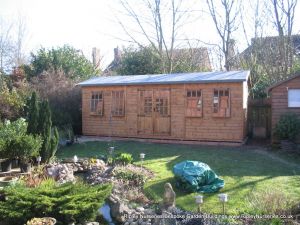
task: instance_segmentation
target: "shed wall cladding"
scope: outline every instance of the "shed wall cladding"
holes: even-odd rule
[[[244,138],[246,107],[244,103],[247,93],[243,91],[244,85],[242,81],[238,83],[214,83],[186,84],[142,85],[120,86],[106,86],[82,87],[83,134],[88,135],[111,136],[148,138],[211,141],[219,141],[242,142]],[[124,116],[112,116],[112,91],[124,91],[124,103],[125,111]],[[91,106],[91,96],[93,92],[103,92],[103,115],[92,115],[90,110]],[[223,90],[222,99],[227,99],[230,107],[230,111],[223,110],[224,106],[219,105],[222,109],[218,112],[214,112],[214,95],[216,95],[216,90]],[[141,106],[139,98],[142,96],[145,100],[146,104],[150,104],[150,108],[148,111],[147,106]],[[154,114],[159,116],[154,118],[151,113],[151,102],[157,106],[152,109]],[[227,104],[223,100],[219,104]],[[144,107],[142,114],[140,107]],[[187,106],[192,109],[187,111]],[[199,92],[189,92],[187,91],[201,91]],[[150,96],[154,96],[152,100]]]
[[[285,82],[273,88],[271,93],[272,103],[272,130],[274,131],[276,125],[281,115],[287,113],[294,113],[300,116],[300,107],[288,107],[288,90],[291,89],[300,89],[300,75],[296,77],[295,78]],[[273,135],[273,141],[275,141],[275,137]]]

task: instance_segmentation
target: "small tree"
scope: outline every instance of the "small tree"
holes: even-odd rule
[[[57,128],[52,126],[51,112],[49,104],[47,100],[42,102],[38,103],[37,97],[35,93],[33,93],[29,103],[29,107],[28,118],[30,126],[27,130],[28,133],[38,136],[39,135],[43,140],[43,142],[40,151],[40,155],[42,158],[43,162],[49,162],[54,156],[57,150],[59,140],[59,136]]]
[[[58,145],[59,141],[59,136],[58,129],[55,127],[54,126],[52,136],[50,142],[49,155],[49,159],[52,159],[54,157],[57,150]]]
[[[58,132],[56,128],[52,128],[52,124],[50,107],[48,102],[47,100],[40,103],[40,107],[39,118],[37,129],[38,133],[42,136],[43,140],[42,148],[41,149],[40,154],[42,158],[43,162],[49,162],[53,157],[54,156],[57,149],[59,137]]]
[[[37,132],[38,123],[39,115],[38,101],[37,97],[36,92],[33,92],[31,97],[29,101],[28,108],[28,122],[27,133],[32,134],[36,134]]]

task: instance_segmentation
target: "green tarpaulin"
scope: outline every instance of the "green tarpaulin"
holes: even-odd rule
[[[224,187],[224,180],[220,179],[215,173],[207,164],[197,161],[184,161],[177,164],[173,167],[173,172],[176,178],[178,188],[182,189],[189,192],[197,192],[210,193],[215,192]]]

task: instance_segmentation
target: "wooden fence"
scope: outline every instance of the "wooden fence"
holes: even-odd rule
[[[250,99],[248,103],[248,134],[250,137],[257,138],[270,138],[271,136],[271,103],[270,99]]]

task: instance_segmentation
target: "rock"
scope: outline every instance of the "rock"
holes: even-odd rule
[[[129,209],[127,205],[120,201],[119,197],[114,195],[110,195],[110,196],[108,199],[108,203],[110,207],[111,216],[117,220],[119,222],[124,223],[126,220],[126,216],[124,215],[131,215],[133,211]]]
[[[154,215],[155,214],[155,210],[153,209],[145,209],[144,212],[145,215]]]
[[[175,207],[176,194],[175,193],[173,189],[171,184],[170,183],[166,183],[164,186],[165,190],[163,198],[163,206],[166,210],[167,209],[170,207]]]
[[[138,223],[137,222],[134,222],[130,223],[130,225],[138,225]]]
[[[135,209],[139,212],[144,212],[144,208],[142,207],[138,207]]]
[[[46,169],[47,175],[52,177],[59,183],[74,182],[75,180],[74,173],[72,169],[65,164],[50,164]]]
[[[97,222],[89,222],[85,223],[85,225],[99,225],[99,223]]]

